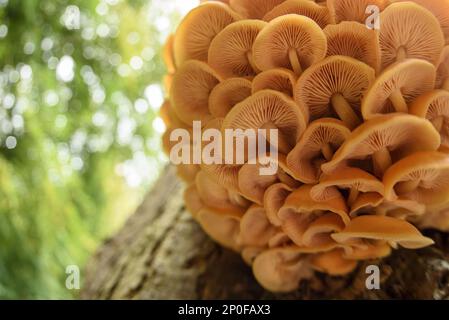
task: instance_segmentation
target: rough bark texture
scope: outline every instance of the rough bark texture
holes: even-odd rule
[[[332,277],[319,274],[312,280],[303,282],[297,292],[286,294],[273,294],[264,290],[256,282],[249,267],[245,265],[239,255],[219,247],[206,236],[186,211],[182,201],[183,186],[176,177],[173,168],[169,167],[165,172],[152,192],[148,195],[143,203],[118,234],[105,242],[86,267],[81,298],[86,299],[403,299],[449,299],[449,236],[436,232],[427,233],[436,240],[437,246],[420,250],[396,250],[392,256],[382,261],[372,261],[362,264],[354,273],[347,277]],[[367,264],[377,264],[381,268],[381,290],[367,290],[365,286],[366,277],[365,270]]]

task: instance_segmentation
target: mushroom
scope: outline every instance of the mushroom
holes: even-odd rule
[[[414,220],[414,224],[418,226],[421,229],[436,229],[443,232],[449,232],[449,207],[442,208],[444,209],[430,211]]]
[[[380,68],[381,57],[378,33],[376,30],[370,30],[363,24],[352,21],[347,21],[334,25],[329,25],[324,28],[324,32],[327,38],[328,47],[327,56],[332,56],[339,55],[348,56],[365,63],[373,68],[377,73]]]
[[[235,251],[240,251],[241,247],[239,244],[240,223],[242,215],[241,211],[239,209],[238,211],[213,209],[206,206],[201,209],[197,215],[197,219],[205,232],[214,240],[221,245]]]
[[[250,19],[262,19],[265,14],[284,1],[285,0],[230,0],[230,7],[243,16]]]
[[[423,59],[435,65],[438,61],[439,57],[444,45],[444,36],[441,30],[439,22],[431,12],[424,8],[412,2],[400,2],[389,5],[380,15],[381,25],[379,37],[382,55],[382,67],[385,68],[395,62],[404,60],[408,58],[412,58]]]
[[[210,44],[214,37],[229,24],[241,19],[240,15],[235,12],[226,4],[216,1],[211,1],[203,3],[189,12],[180,24],[176,32],[173,45],[174,49],[174,59],[179,67],[188,60],[194,59],[206,62],[208,57],[208,52]]]
[[[183,196],[184,202],[188,211],[192,214],[193,217],[196,217],[197,215],[204,206],[204,204],[201,198],[198,193],[195,183],[193,183],[187,187],[184,191]]]
[[[287,69],[281,68],[275,68],[260,73],[253,79],[252,84],[252,92],[253,94],[262,90],[268,89],[277,91],[285,94],[293,98],[293,89],[296,83],[296,78],[295,74],[291,71]]]
[[[267,217],[271,224],[278,227],[282,225],[282,220],[278,218],[278,213],[281,208],[284,204],[286,199],[293,190],[290,187],[283,183],[277,183],[270,185],[266,190],[264,194],[263,205],[266,211]]]
[[[340,120],[323,118],[315,121],[310,124],[293,150],[287,155],[287,165],[291,172],[294,178],[305,183],[317,183],[321,174],[321,164],[332,159],[334,153],[340,146],[350,135],[350,130]]]
[[[266,216],[265,209],[262,207],[255,205],[253,205],[246,211],[242,218],[240,222],[240,227],[239,242],[242,246],[257,247],[262,248],[267,246],[270,240],[278,231],[269,221]]]
[[[444,35],[446,44],[449,44],[449,0],[412,0],[416,3],[430,11],[437,19],[439,22]],[[392,0],[395,2],[399,2],[408,1],[410,0]]]
[[[328,175],[324,175],[320,178],[320,182],[311,189],[311,197],[318,201],[323,200],[330,196],[333,196],[332,190],[336,187],[343,189],[349,189],[349,193],[347,203],[351,206],[356,200],[360,193],[375,192],[382,195],[384,191],[384,186],[382,182],[370,174],[358,168],[345,167]]]
[[[209,112],[208,104],[210,92],[221,80],[217,73],[205,63],[196,60],[192,60],[183,64],[177,71],[173,79],[170,96],[172,105],[178,117],[185,123],[191,126],[193,121],[199,121],[206,122],[213,117]]]
[[[356,21],[365,24],[369,14],[366,13],[368,7],[373,5],[378,7],[380,10],[384,10],[389,4],[389,0],[356,0],[358,1],[350,0],[327,0],[327,5],[329,9],[332,19],[337,24],[343,21]]]
[[[209,98],[209,110],[211,114],[215,117],[225,117],[232,108],[237,104],[242,101],[251,96],[251,90],[252,86],[251,81],[243,78],[231,78],[223,81],[215,86],[215,87],[211,92]]]
[[[257,204],[262,205],[264,195],[265,191],[269,186],[278,181],[277,175],[262,175],[258,172],[262,166],[260,163],[252,164],[248,163],[243,165],[239,172],[238,177],[239,189],[243,196]]]
[[[288,247],[274,248],[266,251],[257,256],[253,264],[253,272],[258,282],[266,289],[273,292],[288,292],[297,289],[301,280],[309,278],[314,274],[307,260],[307,256],[302,253],[300,248],[293,246]]]
[[[252,129],[278,129],[278,149],[280,153],[287,154],[296,143],[306,127],[307,123],[307,118],[303,111],[296,105],[294,101],[283,94],[272,90],[262,90],[253,95],[237,105],[228,113],[223,122],[222,133],[227,129],[239,129],[243,130]]]
[[[303,71],[312,65],[320,61],[325,57],[327,49],[326,37],[320,27],[311,19],[306,17],[293,14],[283,16],[279,17],[269,22],[267,26],[260,32],[255,41],[253,47],[253,57],[255,64],[260,70],[265,71],[273,68],[277,68],[281,67],[290,69],[294,71],[296,75],[300,75]]]
[[[440,134],[442,146],[449,147],[449,92],[444,90],[435,90],[426,93],[416,99],[410,107],[410,113],[429,120]]]
[[[167,39],[163,49],[163,55],[162,55],[164,63],[166,67],[169,74],[171,74],[175,73],[176,69],[176,63],[175,65],[173,46],[174,40],[174,36],[172,33]]]
[[[449,46],[446,46],[441,53],[440,58],[438,65],[437,72],[436,84],[436,88],[440,88],[449,91]]]
[[[382,177],[384,172],[391,166],[393,160],[398,159],[418,151],[428,151],[437,150],[440,144],[440,136],[431,123],[424,119],[412,115],[396,113],[396,114],[380,115],[366,122],[352,132],[351,134],[336,152],[332,160],[322,165],[322,169],[324,173],[329,174],[344,166],[348,166],[349,161],[363,160],[371,158],[374,173],[378,178]]]
[[[176,169],[177,171],[177,175],[184,181],[188,183],[190,183],[194,181],[197,174],[201,169],[199,165],[193,164],[179,164]]]
[[[329,240],[329,232],[340,229],[349,222],[348,209],[344,199],[337,191],[334,197],[323,201],[316,201],[311,198],[310,193],[312,185],[303,185],[291,193],[286,199],[284,204],[279,210],[277,216],[282,222],[282,227],[284,231],[295,244],[299,246],[306,246],[317,247],[324,246],[326,247],[330,245]],[[306,233],[310,227],[311,229],[310,233]]]
[[[241,252],[242,259],[243,259],[245,263],[249,266],[252,266],[254,261],[258,255],[264,252],[265,248],[255,247],[244,247]]]
[[[359,195],[352,205],[351,210],[349,214],[352,218],[364,214],[372,214],[393,217],[399,219],[408,219],[411,217],[419,216],[425,213],[426,206],[415,201],[401,198],[391,201],[386,200],[383,196],[378,193],[372,192],[367,192]]]
[[[353,271],[357,266],[357,261],[348,259],[344,257],[344,251],[341,249],[336,249],[331,251],[315,255],[310,259],[310,263],[313,268],[317,271],[326,273],[333,276],[338,276],[345,275]]]
[[[322,6],[312,1],[308,0],[287,0],[275,7],[264,16],[262,20],[268,21],[268,22],[278,17],[283,16],[289,14],[295,14],[308,17],[315,21],[318,25],[322,28],[331,23],[331,20],[328,8],[326,6]]]
[[[417,97],[425,92],[433,89],[435,84],[435,67],[427,61],[416,59],[408,59],[397,63],[387,68],[374,82],[366,93],[362,102],[362,114],[365,119],[369,119],[376,115],[381,113],[400,112],[407,113],[409,104]]]
[[[381,216],[368,215],[364,216],[360,216],[351,220],[344,230],[340,232],[332,234],[331,237],[339,243],[344,244],[351,244],[358,240],[367,240],[382,241],[386,241],[394,248],[398,244],[405,248],[412,249],[416,249],[428,246],[434,243],[432,239],[425,237],[411,224],[403,220],[397,219],[391,217]]]
[[[383,179],[385,187],[385,197],[391,201],[395,200],[398,196],[428,205],[435,205],[447,203],[449,196],[449,155],[434,151],[432,152],[418,152],[402,159],[390,167],[386,172]]]
[[[341,56],[331,56],[309,68],[299,79],[295,87],[294,94],[295,100],[300,107],[308,110],[312,119],[314,119],[335,114],[351,129],[359,125],[361,121],[358,114],[360,110],[360,101],[363,93],[371,84],[375,78],[375,70],[364,63],[349,57]]]
[[[259,33],[268,23],[258,20],[241,20],[231,24],[221,31],[211,42],[208,54],[208,63],[214,70],[224,78],[253,76],[257,74],[258,70],[254,62],[252,50],[254,41]]]

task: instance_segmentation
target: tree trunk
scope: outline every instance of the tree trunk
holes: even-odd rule
[[[174,168],[169,166],[154,188],[137,211],[114,237],[108,239],[92,258],[86,267],[83,287],[81,293],[82,299],[403,299],[449,299],[449,240],[447,235],[433,231],[428,233],[436,242],[435,246],[419,250],[395,250],[392,256],[382,261],[371,261],[362,263],[354,273],[346,277],[334,277],[318,274],[312,280],[304,281],[296,292],[288,294],[273,294],[264,290],[255,280],[249,267],[245,265],[240,256],[218,246],[206,236],[186,211],[182,199],[183,185],[176,177]],[[381,286],[379,290],[367,290],[365,283],[367,278],[366,265],[377,264],[381,271]]]

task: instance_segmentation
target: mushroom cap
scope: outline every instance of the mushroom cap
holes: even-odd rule
[[[439,22],[444,35],[446,44],[449,44],[449,0],[412,0],[414,2],[425,8],[431,12],[435,16]],[[392,0],[395,2],[399,2],[410,1],[410,0]]]
[[[249,266],[252,266],[254,261],[258,255],[262,253],[265,249],[264,248],[256,247],[244,247],[241,252],[242,259],[243,259],[245,263]]]
[[[434,66],[427,61],[416,59],[408,59],[392,65],[383,71],[383,73],[376,79],[363,98],[362,107],[362,114],[365,119],[369,119],[378,114],[383,113],[395,112],[393,105],[389,99],[391,95],[399,90],[402,94],[406,103],[409,104],[415,99],[426,91],[430,91],[434,88],[436,71]]]
[[[252,53],[252,49],[254,41],[259,33],[268,23],[258,20],[240,20],[229,25],[218,34],[211,42],[208,54],[208,63],[214,70],[224,78],[253,76],[257,74],[257,70],[255,70],[249,57]]]
[[[302,243],[307,247],[319,247],[328,246],[333,244],[336,242],[329,235],[333,233],[342,231],[345,227],[345,224],[339,216],[333,213],[327,213],[317,218],[307,226],[307,228],[302,235]]]
[[[172,105],[178,117],[185,123],[191,126],[194,120],[205,122],[213,118],[209,112],[208,104],[210,92],[221,80],[217,73],[205,63],[196,60],[192,60],[181,65],[174,76],[170,96]]]
[[[266,289],[273,292],[288,292],[297,289],[301,280],[305,278],[310,278],[313,274],[313,273],[307,261],[307,257],[302,254],[300,249],[294,246],[289,247],[275,248],[262,253],[254,260],[253,267],[253,272],[258,282]]]
[[[167,39],[163,49],[163,57],[164,63],[167,69],[168,73],[173,74],[176,70],[176,63],[175,65],[173,46],[174,40],[174,36],[172,33]]]
[[[343,246],[344,252],[343,257],[347,259],[358,260],[370,260],[382,258],[386,257],[390,255],[392,250],[391,246],[385,241],[376,240],[378,241],[369,240],[371,241],[361,240],[360,243],[357,243],[353,246]]]
[[[329,25],[324,28],[324,32],[327,38],[328,47],[327,56],[332,56],[339,55],[348,56],[365,63],[373,68],[377,73],[380,69],[381,55],[379,43],[379,36],[377,31],[368,29],[365,25],[354,21],[346,21],[335,25]]]
[[[336,249],[331,251],[319,254],[312,257],[310,261],[312,268],[318,271],[326,273],[330,275],[335,276],[345,275],[353,271],[357,266],[357,261],[348,259],[344,257],[344,251],[341,249]]]
[[[371,5],[376,5],[380,10],[384,10],[389,4],[389,0],[356,0],[358,1],[350,0],[327,0],[327,4],[333,21],[338,24],[342,21],[356,21],[364,24],[368,16],[366,12],[367,7]]]
[[[238,104],[228,113],[223,122],[222,133],[227,129],[242,129],[240,130],[265,128],[267,126],[279,129],[279,140],[284,138],[287,145],[292,149],[305,129],[307,124],[307,117],[298,107],[293,100],[281,93],[271,90],[263,90],[256,93],[242,102]],[[282,154],[290,150],[280,150]],[[279,147],[283,144],[279,142]]]
[[[297,179],[305,183],[314,183],[318,182],[321,172],[321,164],[325,161],[315,161],[321,155],[323,145],[330,145],[333,150],[337,150],[350,135],[350,130],[339,120],[327,118],[322,119],[316,120],[309,125],[300,140],[291,152],[287,155],[287,165],[290,170],[292,175]]]
[[[208,57],[208,52],[210,44],[214,37],[229,24],[230,24],[242,18],[226,4],[216,1],[209,1],[201,4],[197,7],[190,11],[180,24],[176,32],[174,42],[174,57],[178,67],[188,60],[194,59],[206,62]]]
[[[435,90],[426,93],[417,98],[410,107],[410,113],[429,120],[433,123],[435,127],[440,133],[442,145],[449,147],[449,92],[444,90]]]
[[[276,226],[282,226],[282,220],[278,218],[278,213],[281,208],[284,204],[287,197],[293,191],[290,187],[283,183],[274,183],[270,187],[266,189],[264,196],[264,207],[266,211],[267,217],[271,223]]]
[[[358,168],[349,167],[345,167],[328,175],[324,175],[320,178],[320,182],[311,189],[311,197],[319,201],[333,195],[333,193],[328,191],[336,187],[346,189],[353,189],[364,193],[371,192],[375,192],[382,195],[384,191],[384,184],[372,175]]]
[[[240,222],[240,228],[239,243],[244,246],[259,247],[263,247],[267,246],[270,240],[278,231],[269,221],[266,215],[265,210],[262,206],[252,205],[246,212],[243,216]]]
[[[354,130],[349,137],[341,146],[337,151],[331,161],[322,165],[322,169],[324,173],[329,174],[346,165],[349,160],[361,160],[365,159],[381,149],[386,148],[391,152],[393,159],[398,159],[418,151],[428,151],[437,150],[440,144],[440,137],[438,133],[430,122],[412,115],[396,113],[396,114],[380,115],[366,122]]]
[[[250,19],[262,19],[265,15],[265,14],[284,1],[285,0],[229,0],[231,8],[243,16]]]
[[[240,222],[242,215],[241,211],[236,211],[213,209],[208,207],[204,207],[198,212],[197,219],[205,232],[214,240],[221,245],[225,247],[236,251],[240,251],[241,247],[239,244]]]
[[[253,47],[253,55],[256,66],[263,71],[279,67],[283,68],[292,69],[293,67],[290,62],[289,55],[290,50],[295,50],[303,70],[320,61],[326,56],[327,46],[326,38],[321,28],[311,19],[306,17],[293,14],[289,14],[274,19],[260,32],[255,41]]]
[[[253,94],[262,90],[268,89],[277,91],[285,94],[291,97],[293,96],[293,89],[296,83],[296,78],[295,74],[291,71],[287,69],[281,68],[275,68],[260,73],[253,79],[252,84],[252,92]]]
[[[439,63],[438,64],[436,82],[436,88],[443,88],[443,87],[445,83],[449,78],[449,46],[446,46],[442,51],[440,57]]]
[[[375,79],[375,71],[368,65],[353,58],[344,56],[330,56],[306,70],[299,79],[294,90],[294,97],[299,106],[309,111],[312,120],[323,117],[335,115],[330,103],[333,96],[336,94],[341,94],[356,112],[360,112],[360,102],[362,95]]]
[[[192,214],[193,217],[196,217],[197,215],[204,206],[204,204],[200,196],[196,187],[195,183],[193,183],[187,187],[184,191],[183,196],[184,202],[188,211]]]
[[[209,98],[209,110],[211,114],[215,117],[225,117],[232,108],[237,104],[241,102],[250,96],[252,87],[251,81],[243,78],[231,78],[223,81],[215,86],[211,92]]]
[[[392,243],[397,243],[405,248],[414,249],[425,247],[434,243],[432,239],[425,237],[411,224],[402,220],[384,216],[365,215],[352,219],[343,231],[330,235],[333,239],[340,243],[348,243],[358,238],[372,240],[383,240]]]
[[[382,55],[382,64],[383,68],[388,66],[399,60],[406,58],[414,58],[426,60],[433,64],[437,63],[444,44],[444,36],[440,28],[440,24],[433,14],[423,7],[411,2],[402,2],[389,5],[380,15],[381,23],[380,33],[379,37]]]
[[[435,205],[447,203],[449,196],[449,155],[435,151],[433,152],[419,152],[402,159],[390,167],[386,172],[384,176],[385,196],[388,200],[394,200],[398,196],[417,201],[424,204],[430,204]],[[417,182],[417,186],[411,190],[402,190],[399,188],[400,184],[409,181]]]
[[[177,175],[185,182],[190,183],[194,181],[197,174],[201,169],[199,165],[193,164],[178,164],[176,170],[177,168]]]
[[[268,21],[268,22],[278,17],[283,16],[289,14],[295,14],[308,17],[315,21],[318,25],[322,28],[331,23],[331,19],[328,8],[326,6],[322,6],[312,1],[308,0],[287,0],[275,7],[264,16],[262,20]]]

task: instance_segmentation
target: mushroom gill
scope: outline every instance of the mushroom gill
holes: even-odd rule
[[[262,71],[268,70],[274,68],[286,68],[294,71],[296,75],[300,75],[307,68],[323,59],[326,55],[327,47],[326,37],[318,24],[311,19],[304,16],[289,14],[274,19],[260,32],[255,41],[253,47],[253,56],[256,66]]]
[[[449,46],[446,46],[441,53],[440,58],[438,65],[437,72],[436,84],[436,88],[440,88],[449,91]]]
[[[285,94],[293,98],[293,89],[295,85],[297,80],[295,74],[291,71],[287,69],[281,68],[275,68],[260,73],[253,79],[252,84],[252,92],[253,94],[259,91],[267,89],[274,90]]]
[[[371,84],[375,78],[375,71],[366,64],[349,57],[341,56],[331,56],[309,68],[299,79],[295,87],[294,92],[295,100],[301,108],[307,109],[312,120],[322,117],[333,116],[340,118],[350,129],[356,128],[361,122],[360,111],[360,102],[362,94]]]
[[[366,21],[370,14],[366,12],[369,6],[375,6],[381,10],[385,9],[389,3],[389,0],[356,0],[358,1],[350,0],[327,0],[327,5],[331,14],[332,20],[337,24],[343,21],[354,21],[365,24]]]

